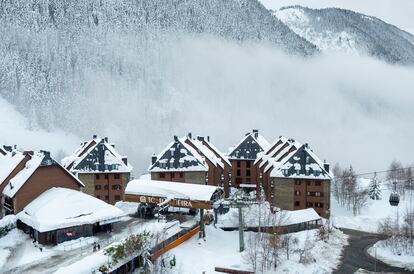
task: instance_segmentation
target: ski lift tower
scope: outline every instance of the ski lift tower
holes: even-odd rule
[[[254,200],[242,190],[237,190],[233,198],[226,199],[222,202],[222,206],[225,208],[236,208],[238,209],[239,221],[239,252],[243,252],[245,248],[244,241],[244,226],[243,213],[242,209],[250,206],[253,204],[257,204],[258,202]]]

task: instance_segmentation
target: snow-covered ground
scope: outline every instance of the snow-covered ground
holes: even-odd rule
[[[361,211],[361,213],[356,216],[353,215],[352,211],[340,206],[336,200],[332,196],[331,209],[331,219],[334,226],[347,228],[376,233],[378,229],[379,222],[388,217],[396,218],[398,212],[401,222],[403,222],[403,215],[410,204],[410,194],[406,192],[405,200],[404,197],[400,197],[400,203],[398,207],[394,207],[390,205],[388,200],[391,192],[390,190],[382,190],[382,200],[374,200],[368,199],[367,204]],[[414,200],[413,202],[413,208],[414,206]]]
[[[166,254],[165,258],[167,262],[175,255],[177,266],[171,269],[172,273],[192,274],[193,273],[215,273],[214,267],[223,267],[248,270],[253,269],[245,260],[244,253],[238,252],[238,242],[239,236],[238,231],[234,231],[226,232],[218,228],[211,226],[206,226],[206,240],[201,240],[195,237]],[[331,236],[327,243],[322,241],[315,241],[315,244],[310,252],[315,259],[312,263],[304,265],[298,263],[299,255],[296,253],[292,253],[289,260],[286,259],[285,253],[281,253],[281,263],[275,273],[328,273],[338,266],[343,246],[347,244],[347,236],[336,229]],[[298,239],[297,249],[303,247],[306,238],[314,239],[316,230],[312,230],[293,233],[292,236]],[[245,232],[246,243],[251,234],[255,232]]]
[[[408,269],[412,271],[414,271],[414,257],[413,255],[405,254],[398,255],[393,253],[389,248],[387,248],[383,241],[379,241],[370,248],[368,249],[368,253],[373,257],[378,259],[390,265],[394,266]]]

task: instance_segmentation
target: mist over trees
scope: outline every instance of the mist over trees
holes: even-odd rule
[[[389,65],[370,59],[342,56],[324,56],[319,54],[303,59],[304,52],[314,52],[314,48],[285,27],[256,1],[103,1],[39,1],[4,1],[0,6],[0,96],[5,99],[27,118],[29,130],[45,129],[52,132],[58,129],[80,138],[79,142],[89,139],[94,133],[109,137],[130,160],[137,175],[146,170],[152,154],[159,152],[174,135],[184,135],[190,131],[195,134],[210,135],[214,143],[224,151],[238,141],[245,131],[258,127],[270,141],[282,134],[307,142],[328,162],[340,161],[349,166],[348,159],[356,159],[352,164],[369,169],[383,164],[383,159],[399,151],[404,162],[409,156],[407,140],[414,138],[414,130],[407,126],[414,118],[413,97],[409,87],[414,85],[412,69]],[[372,155],[373,160],[368,162],[359,157],[360,153]],[[381,145],[389,141],[390,134],[395,141],[394,147]],[[50,140],[44,138],[37,141],[40,146],[49,144]],[[77,147],[71,143],[64,151],[72,151]],[[8,137],[7,143],[15,144],[16,140]],[[12,117],[6,115],[0,118],[14,121]],[[285,52],[299,52],[293,57]],[[19,140],[18,145],[31,147]],[[322,136],[327,130],[331,134]]]

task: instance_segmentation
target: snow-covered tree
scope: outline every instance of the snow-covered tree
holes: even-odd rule
[[[374,200],[379,200],[382,198],[382,194],[380,186],[381,186],[381,182],[378,179],[376,173],[374,173],[374,175],[370,182],[368,194],[371,199]]]

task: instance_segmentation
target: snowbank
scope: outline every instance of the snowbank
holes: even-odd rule
[[[373,257],[378,259],[389,265],[393,266],[407,269],[411,271],[414,271],[414,257],[413,255],[403,254],[399,255],[395,254],[388,248],[384,245],[384,241],[378,241],[378,242],[368,249],[368,253]]]

